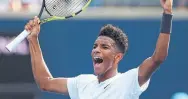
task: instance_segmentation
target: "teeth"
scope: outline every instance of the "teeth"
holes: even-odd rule
[[[93,58],[95,59],[100,58],[100,59],[102,58],[97,56],[95,57]]]

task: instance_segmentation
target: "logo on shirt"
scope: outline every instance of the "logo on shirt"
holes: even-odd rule
[[[108,84],[108,85],[103,88],[105,89],[111,84]]]

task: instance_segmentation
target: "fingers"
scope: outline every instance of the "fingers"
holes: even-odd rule
[[[33,20],[30,20],[25,26],[25,30],[29,31],[28,32],[32,30],[33,24],[34,23]]]
[[[38,27],[39,27],[40,20],[39,19],[36,15],[34,18],[34,19],[29,21],[25,26],[25,30],[28,30],[26,31],[31,32],[33,28]]]
[[[161,5],[172,6],[173,4],[173,0],[159,0],[161,1]]]
[[[39,25],[40,21],[40,19],[36,16],[35,15],[34,20],[37,25]]]

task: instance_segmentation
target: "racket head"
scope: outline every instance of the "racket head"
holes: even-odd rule
[[[73,17],[77,15],[83,11],[88,7],[91,2],[91,0],[43,0],[43,1],[42,5],[41,10],[38,16],[40,18],[42,14],[42,11],[45,9],[48,15],[50,15],[50,17],[46,18],[41,20],[40,24],[41,24],[51,21],[58,20],[62,20],[67,19]]]
[[[41,9],[38,15],[39,20],[40,19],[44,10],[45,6],[45,0],[42,0],[42,4]]]

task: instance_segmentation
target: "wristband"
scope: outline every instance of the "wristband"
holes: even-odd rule
[[[161,23],[161,27],[160,32],[163,33],[170,34],[172,29],[172,19],[173,15],[169,14],[165,14],[164,12],[162,18]]]

